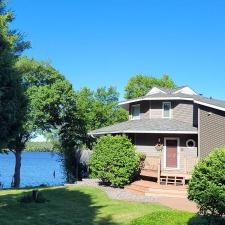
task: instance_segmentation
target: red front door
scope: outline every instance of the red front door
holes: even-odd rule
[[[169,168],[177,168],[177,140],[166,140],[166,167]]]

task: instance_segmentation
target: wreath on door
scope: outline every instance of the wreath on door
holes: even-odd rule
[[[163,144],[159,143],[158,142],[155,146],[155,149],[158,151],[162,151],[163,149]]]

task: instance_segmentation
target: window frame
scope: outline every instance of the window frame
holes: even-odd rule
[[[196,146],[196,141],[193,139],[188,139],[186,142],[186,147],[189,148],[195,148]],[[189,146],[188,143],[188,142],[192,141],[193,142],[193,146]]]
[[[131,105],[131,120],[139,120],[140,118],[140,114],[141,114],[140,110],[141,112],[140,108],[140,104],[134,104],[136,105]],[[134,107],[138,107],[139,109],[139,115],[137,116],[133,116],[133,109]]]
[[[162,118],[170,119],[172,116],[172,106],[171,102],[167,102],[169,101],[165,102],[162,102]],[[170,105],[169,116],[167,117],[164,116],[164,110],[165,112],[164,107],[165,104],[169,104]]]

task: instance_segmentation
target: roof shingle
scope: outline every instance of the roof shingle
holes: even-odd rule
[[[88,134],[93,135],[112,133],[188,133],[197,133],[197,128],[192,126],[191,124],[179,121],[172,119],[142,119],[140,120],[131,120],[106,127],[91,131],[91,132]]]

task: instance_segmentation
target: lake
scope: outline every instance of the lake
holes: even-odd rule
[[[43,184],[49,185],[51,186],[64,184],[64,177],[63,172],[59,158],[58,154],[47,152],[22,152],[21,175],[21,187],[30,186],[37,186]],[[9,188],[11,185],[13,174],[14,174],[15,158],[14,154],[10,152],[9,154],[0,154],[0,181],[3,185],[4,188]],[[53,175],[55,172],[55,178]]]

